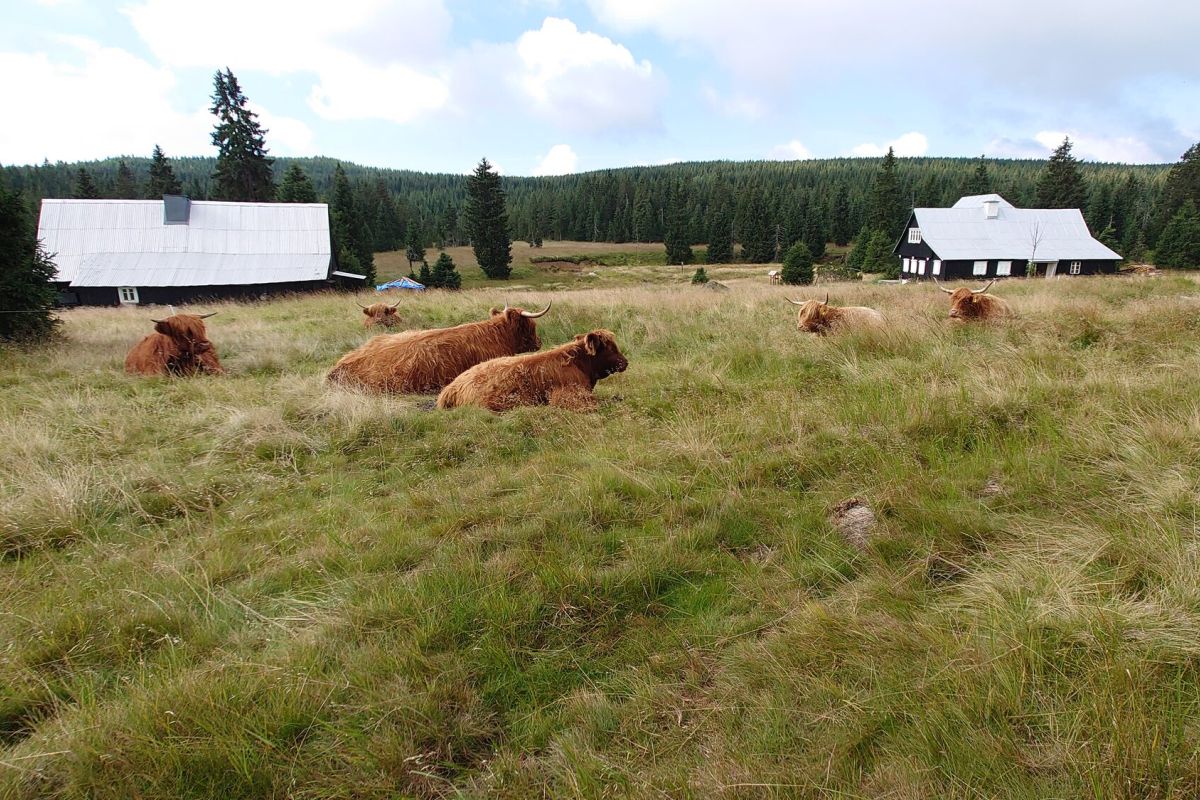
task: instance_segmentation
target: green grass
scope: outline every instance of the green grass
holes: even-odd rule
[[[45,349],[0,351],[0,798],[783,797],[1193,797],[1200,793],[1200,368],[1200,293],[1191,277],[1076,279],[998,285],[1021,318],[1001,327],[950,326],[942,294],[924,286],[833,285],[833,303],[874,305],[889,315],[890,333],[801,338],[785,293],[751,270],[725,273],[731,292],[667,285],[554,293],[486,289],[403,298],[404,323],[419,328],[480,318],[493,303],[556,304],[539,328],[546,347],[600,325],[614,330],[631,368],[599,384],[600,412],[581,416],[540,407],[506,414],[430,411],[430,397],[373,397],[327,387],[322,376],[339,355],[367,338],[352,297],[331,295],[217,306],[209,330],[230,375],[189,380],[135,379],[120,372],[125,350],[151,327],[147,308],[65,312],[63,340]],[[829,520],[832,507],[853,496],[870,504],[878,523],[866,550],[850,547]]]

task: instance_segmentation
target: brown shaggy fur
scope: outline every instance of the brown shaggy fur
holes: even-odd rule
[[[982,293],[973,293],[969,287],[961,287],[954,290],[949,299],[951,306],[949,313],[951,319],[963,321],[985,321],[1005,319],[1014,316],[1012,309],[1004,299]]]
[[[833,307],[816,299],[807,301],[799,308],[797,325],[800,331],[822,335],[846,329],[879,326],[884,324],[884,319],[881,313],[869,307]]]
[[[125,361],[125,371],[130,374],[147,375],[172,375],[191,376],[199,372],[223,374],[216,350],[207,338],[205,324],[199,315],[177,314],[156,322],[155,327],[156,332],[146,336],[130,350]]]
[[[364,327],[371,327],[377,325],[388,327],[399,324],[400,320],[397,314],[397,309],[393,306],[383,302],[378,302],[362,308],[362,312],[365,316],[363,322]]]
[[[444,328],[379,335],[341,358],[328,375],[329,381],[379,392],[412,393],[438,391],[466,369],[489,359],[538,350],[541,345],[534,320],[524,317],[520,308],[510,308],[504,311],[493,308],[489,320]]]
[[[602,329],[575,336],[573,341],[545,352],[495,359],[475,366],[460,375],[438,395],[437,408],[450,408],[474,404],[498,413],[523,405],[550,405],[575,410],[593,410],[598,406],[592,391],[597,381],[627,368],[628,362],[621,353],[612,332]]]

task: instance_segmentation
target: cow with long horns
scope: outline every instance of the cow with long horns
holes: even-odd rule
[[[935,285],[943,292],[950,295],[950,305],[949,318],[958,321],[988,321],[1004,319],[1015,315],[1009,304],[1003,299],[986,293],[995,282],[991,281],[981,289],[972,289],[963,286],[953,290],[944,287],[934,278]]]
[[[581,411],[594,410],[598,405],[592,391],[599,380],[626,369],[629,364],[620,350],[611,331],[600,329],[575,336],[573,341],[543,352],[493,359],[468,369],[442,390],[437,399],[437,407],[443,409],[473,405],[501,413],[518,406],[547,405]]]
[[[376,302],[367,307],[358,302],[364,316],[363,323],[364,327],[380,326],[389,327],[399,324],[400,320],[397,312],[399,301],[393,305],[382,302]]]
[[[467,369],[490,359],[538,350],[541,345],[534,321],[550,310],[549,304],[538,313],[506,306],[502,309],[492,308],[489,319],[447,328],[403,332],[376,336],[340,359],[328,375],[330,382],[379,392],[418,393],[438,391]]]
[[[125,361],[125,371],[130,374],[147,375],[167,375],[192,376],[199,372],[218,374],[224,373],[214,347],[207,337],[204,319],[213,316],[216,312],[202,315],[177,314],[155,321],[155,332],[147,335],[130,350]]]
[[[859,306],[835,307],[829,305],[829,294],[824,301],[812,300],[800,301],[787,298],[791,304],[799,306],[797,324],[800,331],[822,335],[857,328],[868,328],[884,325],[884,317],[880,312],[872,308]]]

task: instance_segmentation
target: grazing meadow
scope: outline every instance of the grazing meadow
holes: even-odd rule
[[[728,292],[685,285],[691,269],[657,283],[558,291],[484,288],[399,296],[405,327],[422,328],[482,319],[491,305],[554,306],[538,325],[545,348],[597,327],[613,329],[630,369],[597,385],[599,412],[432,410],[433,396],[371,396],[326,385],[328,367],[367,338],[353,294],[200,305],[228,376],[172,379],[126,377],[122,358],[163,309],[76,309],[64,313],[61,340],[41,349],[0,349],[0,798],[890,797],[901,798],[1193,798],[1200,792],[1200,285],[1191,275],[998,283],[1020,318],[1007,324],[968,326],[946,321],[947,298],[930,285],[769,286],[758,272],[724,274]],[[883,310],[889,329],[823,338],[799,335],[787,296],[825,296]]]

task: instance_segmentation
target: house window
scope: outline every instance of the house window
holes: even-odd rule
[[[925,259],[917,260],[918,270],[918,274],[922,275],[926,275],[926,266],[927,262]]]
[[[986,275],[988,262],[985,260],[981,260],[973,262],[973,276],[981,276]]]
[[[908,243],[917,244],[922,243],[920,228],[913,227],[908,229]]]
[[[1070,274],[1075,275],[1080,274],[1081,268],[1081,261],[1073,261],[1070,263],[1069,272]]]
[[[999,261],[996,272],[997,276],[1010,276],[1011,274],[1012,260],[1007,261]]]
[[[935,259],[932,264],[932,274],[936,276],[941,274],[941,270],[942,264],[941,260]]]
[[[902,262],[902,271],[907,273],[911,271],[910,266],[911,263],[909,258],[904,258]]]
[[[119,297],[120,304],[139,304],[139,299],[138,292],[136,287],[119,287],[118,289]]]

